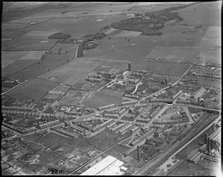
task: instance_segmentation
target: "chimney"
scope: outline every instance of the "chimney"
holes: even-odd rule
[[[129,62],[128,65],[128,71],[131,71],[131,62]]]
[[[206,145],[208,142],[208,134],[207,133],[203,134],[205,135],[204,142]]]
[[[139,150],[139,146],[137,146],[137,156],[139,162],[140,160],[140,155]]]
[[[210,139],[208,137],[207,146],[208,155],[210,155],[211,148],[210,145]]]

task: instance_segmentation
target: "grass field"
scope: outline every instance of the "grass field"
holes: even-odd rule
[[[39,60],[41,58],[42,54],[46,53],[43,51],[27,51],[25,55],[24,55],[19,59],[25,59],[29,60],[27,59],[34,60],[32,59],[36,60]]]
[[[67,17],[62,15],[58,11],[56,12],[49,12],[51,17],[54,17],[54,18],[46,22],[31,26],[27,27],[28,30],[33,31],[46,31],[50,29],[51,29],[65,33],[72,34],[70,35],[74,38],[79,38],[85,35],[90,33],[94,33],[98,32],[101,28],[109,24],[114,21],[118,21],[124,18],[125,18],[125,16],[116,14],[112,15],[108,14],[103,14],[103,12],[97,12],[99,13],[94,15],[90,14],[85,15],[87,16],[82,16],[81,13],[76,13],[71,14]],[[35,14],[34,18],[38,18],[42,16],[48,16],[49,18],[49,14]],[[77,16],[80,16],[80,19],[76,19]],[[99,19],[104,19],[101,21],[96,21]],[[60,17],[56,18],[55,19],[55,16],[59,16]],[[88,27],[90,26],[91,28]]]
[[[68,44],[64,43],[64,44],[61,43],[57,43],[51,50],[52,53],[56,53],[56,55],[59,51],[61,47],[61,49],[60,53],[63,54],[61,53],[66,53],[67,50],[69,56],[74,56],[76,52],[76,47],[78,47],[74,44]]]
[[[49,90],[51,90],[58,85],[57,83],[50,81],[42,79],[34,79],[23,83],[14,89],[6,93],[6,95],[10,96],[17,99],[31,98],[35,100],[38,100],[47,94]]]
[[[75,105],[77,104],[80,99],[81,101],[81,99],[84,94],[84,92],[78,91],[69,91],[68,94],[65,95],[58,101],[60,105]],[[72,95],[74,96],[71,96]]]
[[[221,2],[219,1],[215,1],[217,2],[212,2],[200,3],[196,5],[190,6],[186,8],[179,10],[179,14],[185,19],[181,22],[184,23],[192,25],[199,25],[201,24],[205,26],[220,26],[220,12]]]
[[[174,26],[170,26],[163,29],[163,35],[159,36],[151,36],[139,35],[135,32],[121,32],[112,36],[111,39],[105,38],[99,41],[99,45],[94,49],[86,51],[84,55],[86,57],[99,57],[105,59],[128,60],[138,62],[143,62],[148,54],[157,46],[162,47],[170,47],[174,46],[185,47],[196,47],[200,42],[202,34],[201,32],[197,31],[188,34],[182,32],[191,30],[191,27],[186,27],[182,25],[176,25]],[[129,38],[129,43],[128,41]]]
[[[72,85],[87,74],[88,73],[98,66],[101,63],[97,62],[82,58],[80,58],[76,60],[68,64],[70,65],[65,65],[59,68],[49,72],[38,77],[43,78],[49,79],[51,78],[55,78],[55,81],[60,82],[61,82],[68,85]]]
[[[146,67],[148,72],[150,72],[162,75],[179,76],[178,77],[182,75],[186,70],[189,66],[189,64],[177,63],[160,62],[156,61],[148,61],[147,63],[147,67]]]
[[[216,26],[209,26],[205,33],[203,39],[202,37],[201,46],[201,53],[200,51],[199,57],[201,58],[201,62],[207,63],[208,62],[216,63],[220,64],[221,62],[221,40],[220,35],[221,37],[220,31],[220,27]]]
[[[197,55],[199,48],[195,47],[185,47],[179,46],[163,47],[157,46],[159,47],[156,47],[148,54],[146,58],[151,58],[168,59],[176,59],[182,61],[190,61],[194,60],[196,55]]]
[[[33,64],[37,62],[36,60],[29,60],[23,59],[25,60],[17,60],[12,63],[11,64],[7,66],[2,69],[2,77],[7,77],[7,76],[23,69],[26,67],[28,67]]]
[[[98,107],[112,104],[120,104],[122,100],[122,97],[114,96],[106,94],[102,92],[97,92],[95,95],[84,103],[87,107],[96,107],[94,108]]]
[[[11,64],[17,60],[36,60],[40,59],[41,55],[45,52],[41,51],[9,51],[11,52],[6,51],[2,51],[1,58],[2,56],[1,64],[2,62],[2,69]],[[24,61],[20,62],[23,63],[24,63]],[[18,65],[18,62],[17,63]],[[25,65],[26,67],[26,64]]]
[[[89,144],[90,144],[97,149],[101,150],[102,151],[106,150],[107,149],[116,143],[114,140],[118,135],[119,134],[115,134],[115,133],[105,129],[105,130],[99,133],[95,136],[89,139],[88,140]]]
[[[12,75],[12,78],[25,79],[23,80],[28,79],[37,76],[53,69],[61,65],[66,63],[68,61],[72,59],[73,59],[74,56],[70,56],[70,53],[69,55],[63,54],[43,54],[45,55],[44,60],[42,60],[31,66]]]
[[[142,32],[130,31],[122,30],[122,31],[114,36],[119,37],[136,37],[140,35],[141,33]]]
[[[42,51],[49,50],[54,45],[57,40],[53,39],[49,39],[48,42],[44,43],[41,43],[42,39],[34,38],[29,38],[22,36],[13,40],[8,41],[4,41],[2,44],[2,50],[5,51]]]
[[[1,60],[1,69],[5,68],[6,67],[16,61],[14,60]]]
[[[31,31],[25,34],[24,37],[31,38],[44,39],[48,39],[49,36],[59,31],[54,30],[56,31]]]

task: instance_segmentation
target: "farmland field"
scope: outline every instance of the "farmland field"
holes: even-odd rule
[[[4,2],[2,17],[2,85],[3,115],[4,126],[10,131],[3,131],[3,158],[2,162],[6,173],[16,174],[34,173],[38,175],[50,173],[49,170],[61,172],[66,175],[71,175],[81,174],[92,165],[84,163],[101,155],[101,159],[109,155],[128,162],[127,169],[128,173],[149,175],[148,171],[140,170],[141,164],[149,163],[147,158],[152,154],[145,154],[146,150],[156,151],[167,157],[161,146],[169,144],[175,138],[177,133],[188,127],[187,123],[175,126],[135,125],[133,130],[131,121],[136,117],[143,119],[152,119],[160,111],[155,108],[162,103],[152,103],[151,99],[161,98],[159,99],[171,98],[179,91],[179,98],[200,106],[220,109],[221,81],[220,75],[221,67],[221,25],[221,2],[136,2],[55,2],[51,3],[47,2]],[[185,162],[189,151],[199,148],[200,144],[194,143],[177,154],[176,158],[181,158],[185,161],[169,173],[176,175],[193,175],[210,174],[203,165],[204,159],[194,165]],[[132,148],[126,144],[139,138],[145,138],[146,142],[140,154],[141,160],[136,160],[137,150],[132,151],[126,159],[122,155]],[[166,111],[161,115],[167,120],[169,115],[163,115],[172,112],[171,120],[180,117],[184,118],[182,110],[172,104],[168,104],[171,111]],[[154,139],[150,141],[143,136],[148,132],[150,128],[155,128]],[[22,136],[10,137],[9,132],[23,130]],[[139,99],[142,104],[134,103],[120,105],[123,101]],[[123,117],[126,123],[115,120],[112,115],[106,117],[106,113]],[[189,112],[204,114],[202,110],[188,108]],[[114,108],[102,110],[96,108],[114,104]],[[185,76],[181,77],[191,65],[195,66]],[[205,94],[196,93],[201,87],[205,87]],[[211,151],[215,150],[215,158],[219,155],[212,142]],[[63,134],[62,129],[71,132],[70,136]],[[131,95],[123,95],[126,93],[133,94],[134,99],[130,99]],[[167,137],[166,142],[160,142],[163,137]],[[112,173],[116,170],[111,167],[108,171]],[[72,124],[78,125],[83,128],[72,127]],[[191,114],[197,121],[199,116]],[[21,164],[22,170],[15,169]],[[101,125],[106,122],[109,118],[108,124]],[[24,155],[29,155],[27,161]],[[54,129],[61,130],[60,134]],[[110,83],[110,87],[103,87]],[[167,164],[168,169],[172,164]]]
[[[148,61],[146,65],[147,65],[147,71],[150,72],[158,74],[163,75],[177,76],[179,77],[180,76],[184,73],[189,66],[189,64],[177,63],[160,62],[154,61]]]
[[[17,60],[12,63],[4,68],[2,70],[2,77],[7,77],[7,76],[17,72],[18,71],[19,71],[27,67],[28,67],[33,64],[37,62],[36,60],[29,60],[23,59],[25,60]]]
[[[54,70],[40,76],[38,77],[48,79],[53,78],[54,81],[62,83],[69,85],[72,85],[80,79],[86,75],[100,64],[101,63],[97,62],[82,58],[80,58],[80,59],[72,61],[69,65],[66,65]]]
[[[74,44],[65,44],[57,43],[51,50],[52,53],[58,53],[59,51],[60,50],[61,50],[60,53],[64,53],[68,52],[67,55],[71,56],[71,57],[75,55],[76,51],[76,45]]]
[[[37,76],[53,69],[63,64],[64,64],[70,60],[73,59],[74,56],[67,55],[62,53],[63,54],[44,54],[44,60],[42,60],[29,67],[25,68],[25,69],[20,71],[16,73],[11,76],[12,78],[23,79],[28,79]]]
[[[54,29],[59,32],[71,34],[72,38],[79,38],[87,34],[91,33],[95,33],[99,31],[104,26],[109,24],[113,21],[118,21],[124,18],[125,18],[125,16],[116,14],[112,15],[100,15],[101,11],[99,14],[95,16],[91,16],[89,13],[88,16],[81,16],[80,19],[71,18],[79,15],[79,13],[71,15],[67,17],[61,17],[53,19],[52,19],[44,23],[41,23],[36,26],[31,26],[26,29],[33,30],[43,31],[43,30],[47,31],[49,29]],[[97,21],[98,18],[99,20],[101,16],[102,17],[103,21]],[[36,17],[38,17],[42,14],[36,14]],[[53,13],[52,16],[55,16],[55,13]],[[63,27],[66,26],[66,28]],[[88,27],[91,26],[91,28]]]
[[[180,15],[183,16],[184,20],[181,22],[184,23],[192,25],[199,25],[201,24],[205,26],[220,26],[220,7],[221,9],[220,1],[217,1],[215,2],[199,3],[199,4],[192,6],[188,7],[184,9],[179,10]]]
[[[58,85],[57,83],[50,81],[42,79],[34,79],[23,83],[17,87],[9,91],[6,95],[10,96],[17,99],[31,98],[35,100],[38,100],[47,94],[49,90],[51,90]]]
[[[189,61],[193,60],[193,59],[197,54],[199,49],[195,47],[186,47],[172,46],[170,47],[155,47],[147,56],[148,60],[150,58],[169,59],[175,59],[183,61]]]
[[[205,63],[209,62],[216,63],[220,64],[221,62],[220,58],[221,52],[221,38],[218,36],[221,36],[220,31],[220,27],[216,26],[209,26],[205,33],[203,39],[202,37],[201,46],[201,51],[199,55],[199,57],[203,60],[201,61]]]
[[[53,39],[49,39],[48,42],[44,43],[41,43],[42,39],[33,38],[29,38],[22,36],[13,40],[8,41],[4,41],[2,44],[2,50],[5,51],[43,51],[48,50],[52,47],[53,47],[55,43],[58,40]]]
[[[98,107],[111,104],[120,104],[122,100],[122,97],[115,96],[106,94],[102,92],[98,93],[96,93],[93,97],[86,101],[84,104],[89,107],[96,107],[94,108]]]

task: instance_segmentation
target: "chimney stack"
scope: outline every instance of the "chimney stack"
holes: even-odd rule
[[[129,62],[128,65],[128,71],[131,71],[131,62]]]
[[[210,145],[210,139],[208,137],[207,146],[208,155],[210,155],[211,148]]]
[[[139,162],[140,160],[140,155],[139,150],[139,146],[137,146],[137,156]]]
[[[206,145],[208,142],[208,134],[207,133],[203,134],[205,135],[204,142]]]

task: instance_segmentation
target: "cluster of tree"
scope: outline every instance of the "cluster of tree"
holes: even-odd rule
[[[59,43],[64,43],[73,44],[77,42],[77,39],[68,38],[66,39],[60,39],[56,42]]]
[[[64,34],[60,32],[56,33],[55,33],[49,36],[48,39],[66,39],[71,37],[71,35],[69,34]]]
[[[92,49],[96,47],[98,44],[99,43],[88,41],[90,42],[83,43],[82,46],[84,50]]]
[[[51,106],[48,106],[46,110],[45,109],[44,113],[49,113],[53,114],[54,112],[54,111]]]
[[[82,57],[83,55],[83,46],[81,45],[78,46],[77,57]]]
[[[94,34],[88,34],[84,36],[80,39],[82,39],[82,41],[79,46],[78,55],[78,56],[82,56],[83,54],[83,50],[89,49],[93,49],[94,48],[98,45],[95,41],[95,40],[99,40],[107,36],[105,33],[101,32],[98,32]]]
[[[135,17],[131,18],[124,19],[118,22],[115,22],[110,25],[113,27],[119,29],[132,31],[136,31],[143,32],[140,34],[145,35],[160,35],[163,33],[159,31],[157,31],[164,27],[166,22],[173,20],[176,22],[181,21],[184,19],[178,15],[180,14],[177,12],[171,12],[174,10],[179,10],[177,9],[188,7],[184,5],[183,6],[173,7],[153,12],[148,12],[143,15],[144,14],[136,14]]]
[[[107,25],[103,27],[102,26],[101,31],[109,29],[111,26],[112,25]]]
[[[88,34],[82,37],[82,39],[86,42],[92,41],[95,40],[99,40],[107,36],[104,32],[98,32],[94,34]]]
[[[153,145],[149,145],[145,144],[141,146],[142,150],[143,153],[140,154],[141,158],[144,158],[142,159],[147,160],[155,155],[155,154],[160,150]]]

